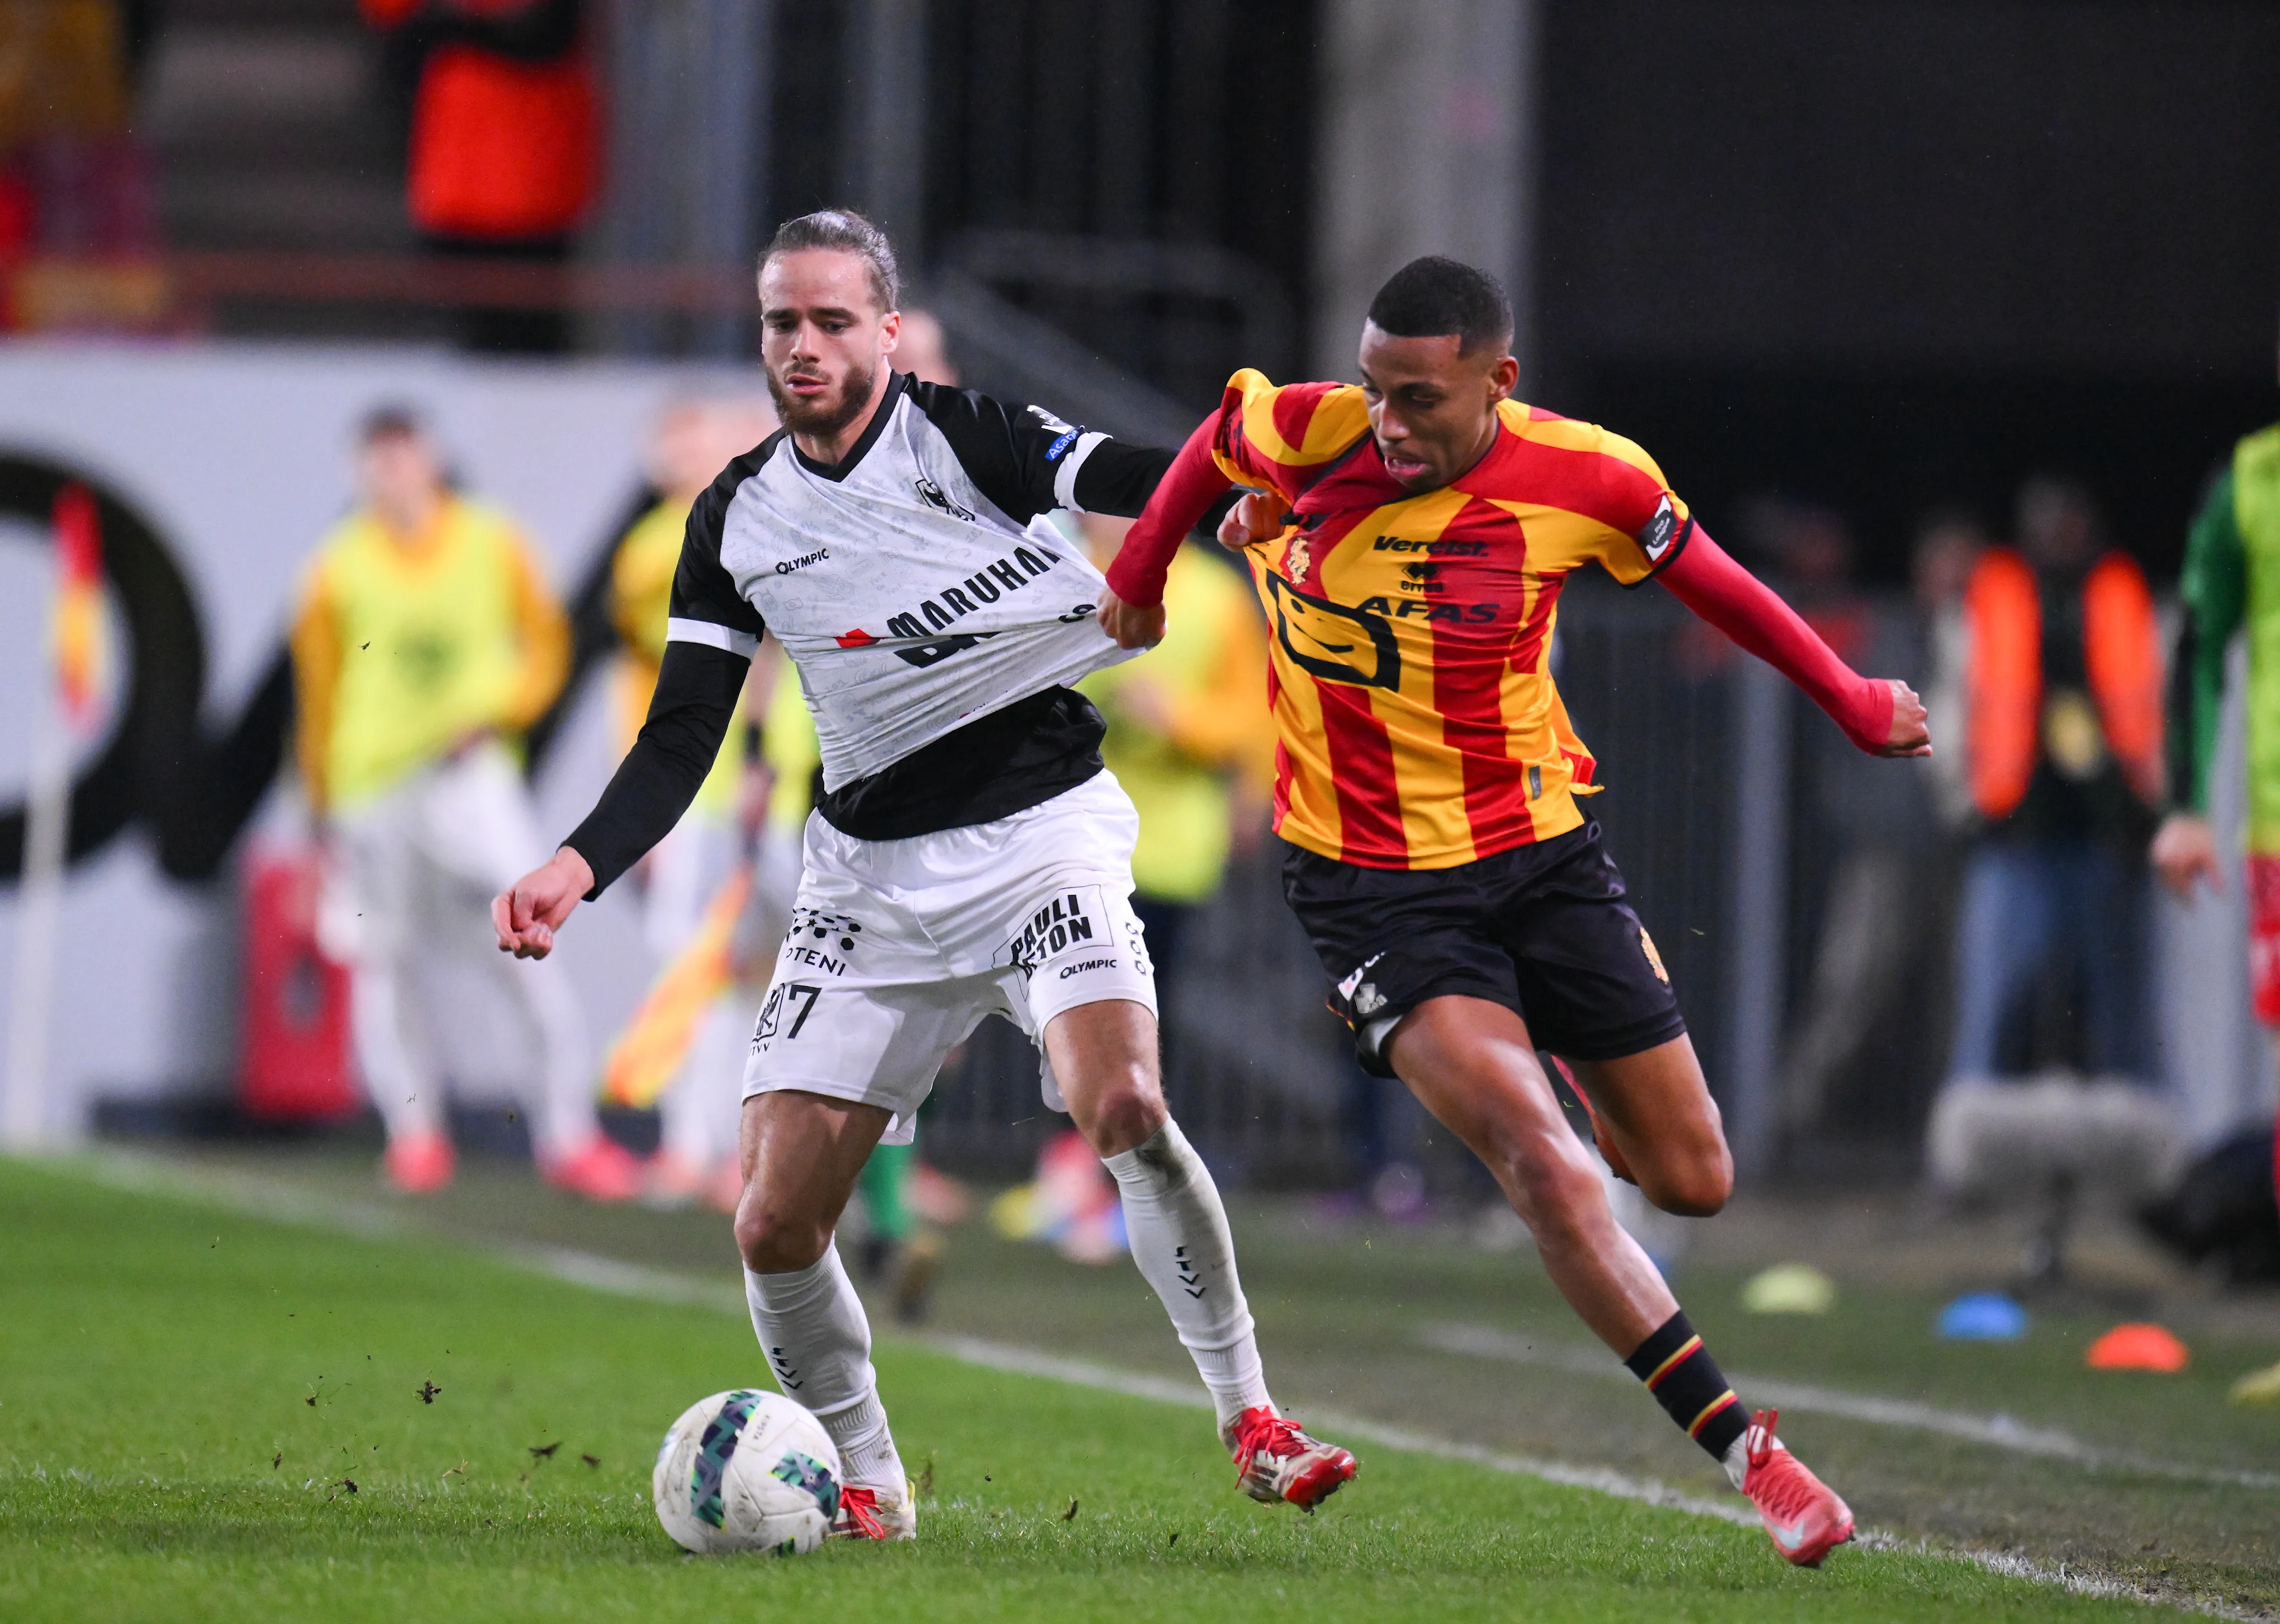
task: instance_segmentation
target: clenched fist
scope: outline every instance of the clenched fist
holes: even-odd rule
[[[594,887],[594,875],[586,859],[574,850],[563,846],[548,862],[520,879],[511,889],[493,898],[492,913],[499,951],[528,958],[544,958],[552,949],[555,934],[585,893]]]

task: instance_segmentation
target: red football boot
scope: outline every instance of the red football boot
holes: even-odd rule
[[[1359,1464],[1349,1450],[1314,1440],[1267,1405],[1245,1409],[1221,1437],[1233,1455],[1241,1486],[1253,1498],[1267,1504],[1287,1502],[1308,1512],[1356,1474]]]
[[[543,1158],[539,1166],[546,1181],[599,1203],[629,1202],[643,1193],[643,1168],[640,1160],[598,1132],[575,1150],[563,1156]]]
[[[1772,1542],[1787,1561],[1800,1566],[1817,1567],[1831,1549],[1854,1537],[1854,1520],[1845,1502],[1799,1461],[1774,1435],[1778,1411],[1759,1411],[1744,1437],[1747,1463],[1742,1490],[1755,1504]]]
[[[446,1186],[454,1175],[455,1154],[450,1140],[439,1131],[404,1134],[389,1141],[383,1154],[383,1173],[389,1185],[404,1194],[429,1194]]]

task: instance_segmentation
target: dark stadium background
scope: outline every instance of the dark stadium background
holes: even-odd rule
[[[1176,437],[1243,363],[1282,378],[1348,366],[1357,296],[1411,250],[1483,243],[1516,295],[1527,397],[1639,440],[1721,537],[1750,557],[1752,506],[1771,497],[1833,511],[1857,540],[1856,577],[1899,607],[1915,529],[1929,513],[1960,506],[2004,535],[2021,481],[2054,472],[2089,487],[2112,534],[2169,590],[2197,492],[2233,439],[2273,416],[2280,304],[2270,178],[2280,167],[2280,8],[2220,1],[1563,0],[1393,9],[1362,0],[595,0],[586,18],[606,58],[611,179],[564,278],[527,296],[568,311],[573,357],[720,363],[750,355],[750,259],[774,220],[831,202],[873,210],[901,242],[918,299],[941,312],[968,381],[1147,438]],[[173,326],[215,339],[434,344],[451,338],[456,266],[423,257],[402,207],[408,82],[348,6],[304,0],[173,0],[124,8],[137,59],[135,135],[148,154]],[[1565,611],[1570,700],[1614,790],[1599,804],[1722,1089],[1774,1065],[1822,933],[1826,853],[1814,837],[1816,716],[1775,711],[1787,738],[1769,786],[1747,789],[1739,689],[1691,665],[1668,604],[1583,590]],[[1318,1097],[1256,1091],[1242,1077],[1323,1065],[1329,1040],[1266,875],[1226,903],[1225,966],[1274,959],[1279,1026],[1247,1056],[1241,1009],[1191,1011],[1229,1058],[1191,1084],[1227,1160],[1281,1178],[1316,1159],[1333,1132]],[[1924,962],[1854,1096],[1784,1131],[1742,1104],[1751,1166],[1909,1171],[1945,1044],[1942,965]],[[1010,1168],[1028,1152],[991,1103],[972,1129]],[[1752,869],[1742,794],[1783,812]]]

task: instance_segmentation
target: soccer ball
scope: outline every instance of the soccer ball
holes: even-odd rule
[[[653,1502],[663,1529],[682,1548],[700,1555],[759,1550],[785,1556],[812,1552],[824,1541],[837,1508],[841,1462],[820,1423],[805,1409],[778,1394],[742,1389],[712,1395],[692,1406],[674,1422],[661,1445],[652,1477]]]

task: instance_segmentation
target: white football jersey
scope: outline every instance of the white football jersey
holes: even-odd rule
[[[867,777],[977,718],[1130,657],[1098,627],[1095,611],[1104,576],[1040,516],[1055,506],[1082,511],[1079,489],[1100,511],[1137,512],[1166,458],[1069,425],[1038,407],[1019,407],[897,374],[864,437],[836,468],[810,462],[782,431],[731,465],[692,511],[673,592],[669,637],[751,654],[763,629],[776,635],[792,659],[817,727],[827,790]]]

